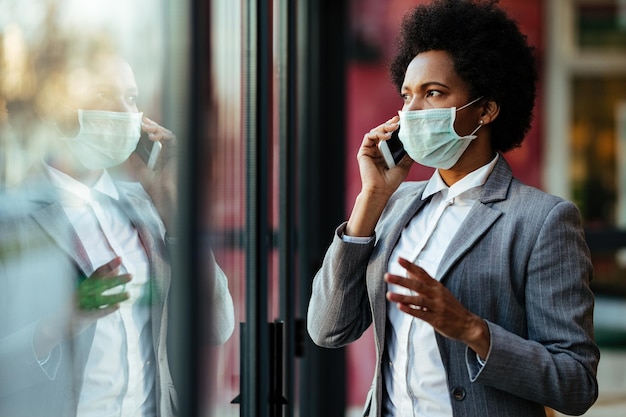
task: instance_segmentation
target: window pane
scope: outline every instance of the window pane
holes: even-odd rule
[[[109,415],[171,416],[177,406],[168,359],[168,307],[175,282],[172,272],[172,236],[176,236],[176,149],[186,137],[183,127],[187,125],[184,92],[176,89],[187,82],[185,71],[172,72],[186,67],[187,58],[177,42],[186,37],[170,14],[160,7],[165,4],[146,0],[55,0],[3,0],[0,4],[0,204],[0,416],[56,416],[93,415],[93,410]],[[141,135],[148,139],[148,156],[152,156],[153,141],[161,144],[154,168],[135,151]]]
[[[619,170],[624,166],[623,153],[623,137],[618,130],[618,126],[624,116],[620,111],[626,101],[626,76],[586,76],[580,75],[573,78],[572,89],[574,99],[573,106],[573,120],[571,142],[571,157],[570,175],[574,200],[581,210],[585,225],[588,230],[588,237],[593,256],[595,272],[593,285],[598,289],[608,289],[626,294],[626,282],[624,278],[626,270],[626,260],[622,253],[624,243],[620,244],[620,230],[626,228],[624,221],[624,213],[620,211],[618,202],[624,199],[626,191],[619,181]]]
[[[620,103],[626,100],[626,77],[608,77],[578,76],[573,79],[573,94],[574,100],[571,150],[572,154],[571,174],[573,183],[575,199],[579,205],[587,225],[616,226],[617,172],[617,111]]]
[[[243,14],[241,2],[219,0],[212,2],[211,25],[212,66],[211,70],[214,106],[209,129],[215,132],[210,145],[212,166],[210,177],[211,195],[203,196],[209,206],[210,217],[206,219],[207,230],[211,230],[211,240],[217,261],[228,278],[228,287],[233,299],[235,328],[231,337],[220,345],[212,347],[207,353],[207,375],[213,374],[213,379],[206,387],[206,411],[214,416],[240,416],[240,403],[230,403],[240,395],[241,372],[240,361],[241,336],[238,324],[246,321],[245,297],[246,257],[245,245],[246,193],[245,138],[243,124],[243,65],[242,36]]]
[[[611,1],[579,2],[576,6],[576,17],[577,41],[579,47],[584,48],[601,48],[607,50],[626,50],[626,3],[622,0],[613,0]]]

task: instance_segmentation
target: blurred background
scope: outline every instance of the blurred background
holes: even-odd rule
[[[0,0],[0,191],[18,184],[31,165],[41,157],[43,142],[36,117],[9,119],[8,113],[22,114],[18,108],[47,99],[38,70],[53,78],[55,66],[72,54],[63,46],[80,36],[99,36],[131,61],[139,87],[138,109],[176,133],[181,143],[180,172],[182,235],[173,318],[173,365],[186,415],[219,416],[358,416],[375,369],[373,339],[369,332],[349,347],[332,351],[314,346],[307,336],[304,321],[311,283],[335,228],[346,216],[360,185],[355,155],[364,133],[394,115],[403,104],[388,77],[387,66],[402,15],[421,1],[415,0],[132,0]],[[626,0],[500,0],[500,5],[516,19],[537,52],[540,77],[534,122],[522,147],[505,155],[517,177],[529,184],[574,201],[581,209],[595,268],[596,336],[603,352],[599,370],[600,398],[586,416],[617,416],[626,405]],[[197,315],[201,303],[193,297],[199,282],[193,277],[206,271],[201,252],[210,246],[228,279],[235,306],[236,331],[223,346],[207,346],[197,335],[211,318]],[[412,179],[428,178],[430,169],[414,166]]]

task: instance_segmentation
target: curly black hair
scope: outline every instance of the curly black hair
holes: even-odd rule
[[[505,152],[520,146],[531,124],[536,92],[537,70],[533,47],[528,44],[527,38],[520,30],[516,22],[497,6],[498,0],[435,0],[428,4],[418,6],[404,17],[399,35],[397,51],[389,66],[392,81],[400,92],[408,64],[420,53],[433,50],[445,50],[453,59],[456,72],[469,86],[472,97],[482,96],[500,104],[500,114],[492,123],[492,145],[495,150]]]

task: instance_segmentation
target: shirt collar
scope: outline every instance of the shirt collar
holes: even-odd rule
[[[487,164],[471,172],[450,187],[447,186],[439,174],[439,170],[435,170],[428,182],[425,188],[421,199],[424,200],[433,195],[441,191],[446,191],[444,197],[447,200],[455,197],[473,188],[484,185],[487,179],[498,161],[499,155],[497,152],[496,156]]]
[[[89,187],[66,174],[46,164],[45,165],[47,173],[53,185],[58,188],[68,197],[72,196],[87,202],[92,202],[95,196],[91,193],[95,191],[106,195],[116,200],[119,200],[119,194],[112,179],[109,174],[105,169],[102,174],[93,186]]]

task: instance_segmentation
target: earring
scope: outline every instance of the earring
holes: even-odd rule
[[[483,124],[483,120],[481,120],[483,119],[479,120],[479,124],[482,125]]]

